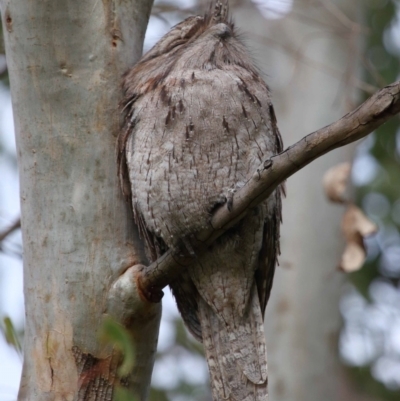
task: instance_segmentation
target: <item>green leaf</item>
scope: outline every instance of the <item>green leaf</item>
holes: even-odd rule
[[[18,338],[18,336],[11,320],[9,317],[4,317],[3,320],[3,325],[2,329],[6,342],[10,345],[16,350],[19,355],[22,355],[22,348]]]
[[[106,317],[103,324],[102,329],[100,336],[100,340],[103,342],[110,343],[114,347],[121,351],[123,356],[123,360],[121,365],[118,370],[119,377],[124,377],[130,374],[134,366],[135,362],[135,352],[133,342],[130,334],[128,330],[120,324],[110,317]]]
[[[113,401],[136,401],[136,398],[131,394],[129,390],[125,388],[120,386],[116,386],[114,390]]]

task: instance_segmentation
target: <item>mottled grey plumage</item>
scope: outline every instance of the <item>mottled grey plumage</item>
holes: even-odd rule
[[[227,15],[227,6],[217,2],[213,10],[204,16],[190,17],[174,27],[128,72],[124,79],[126,122],[119,144],[121,170],[128,172],[135,218],[147,246],[150,259],[154,260],[166,249],[182,242],[190,251],[190,239],[193,234],[209,225],[210,215],[216,207],[227,207],[233,191],[246,183],[262,161],[281,151],[282,146],[268,89],[259,74]],[[245,218],[216,241],[171,287],[186,325],[198,340],[203,341],[209,366],[214,400],[257,401],[267,400],[267,367],[263,320],[263,315],[270,292],[279,246],[279,228],[281,216],[280,191],[275,191],[266,202],[253,210]]]

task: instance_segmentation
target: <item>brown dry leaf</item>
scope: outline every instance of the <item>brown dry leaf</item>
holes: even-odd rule
[[[340,269],[348,273],[356,271],[360,269],[364,263],[366,256],[366,252],[364,246],[355,243],[349,242],[346,246],[345,250],[344,250],[340,264]]]
[[[346,198],[345,194],[347,186],[348,180],[351,170],[351,163],[345,162],[335,166],[331,168],[324,174],[323,181],[323,185],[326,195],[331,202],[340,203],[346,203]]]
[[[343,217],[341,225],[341,228],[347,243],[340,265],[341,269],[346,272],[353,272],[360,269],[365,261],[366,253],[364,242],[364,238],[377,232],[378,228],[374,223],[369,220],[361,210],[357,206],[350,204]]]
[[[378,227],[367,218],[363,212],[349,200],[346,192],[351,169],[351,163],[345,162],[333,167],[326,172],[323,178],[323,184],[325,192],[329,200],[336,203],[343,203],[349,205],[342,219],[341,228],[346,241],[346,247],[342,256],[340,264],[340,268],[346,272],[353,272],[360,269],[364,263],[366,256],[366,251],[364,243],[364,238],[376,232]]]

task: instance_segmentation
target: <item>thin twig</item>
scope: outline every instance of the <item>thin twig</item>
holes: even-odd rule
[[[188,268],[207,249],[210,244],[230,227],[244,217],[247,212],[264,200],[286,179],[317,158],[334,149],[346,145],[364,137],[391,118],[400,112],[400,80],[380,90],[356,109],[330,125],[308,135],[278,155],[266,160],[243,187],[235,193],[230,211],[226,206],[221,206],[213,215],[210,221],[210,228],[196,234],[190,239],[194,254],[189,253],[184,246],[168,251],[149,266],[143,267],[138,278],[138,284],[141,291],[149,301],[159,302],[163,294],[162,289],[178,276],[181,271]]]
[[[0,233],[0,242],[1,242],[9,235],[16,230],[21,227],[21,221],[19,217],[13,224]]]

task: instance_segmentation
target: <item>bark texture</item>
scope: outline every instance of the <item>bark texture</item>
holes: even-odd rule
[[[1,4],[15,121],[21,184],[22,230],[24,246],[24,285],[26,312],[25,356],[19,400],[110,400],[116,383],[130,387],[140,401],[146,398],[158,332],[160,306],[146,304],[132,294],[134,290],[134,269],[128,267],[145,261],[137,233],[133,228],[130,206],[122,198],[118,184],[115,143],[120,125],[118,106],[121,97],[120,82],[122,74],[139,58],[152,1],[109,1],[35,0],[28,2],[21,0],[2,0]],[[133,374],[121,381],[117,377],[117,367],[121,359],[117,350],[98,341],[104,316],[110,314],[130,329],[137,349],[137,362]]]

